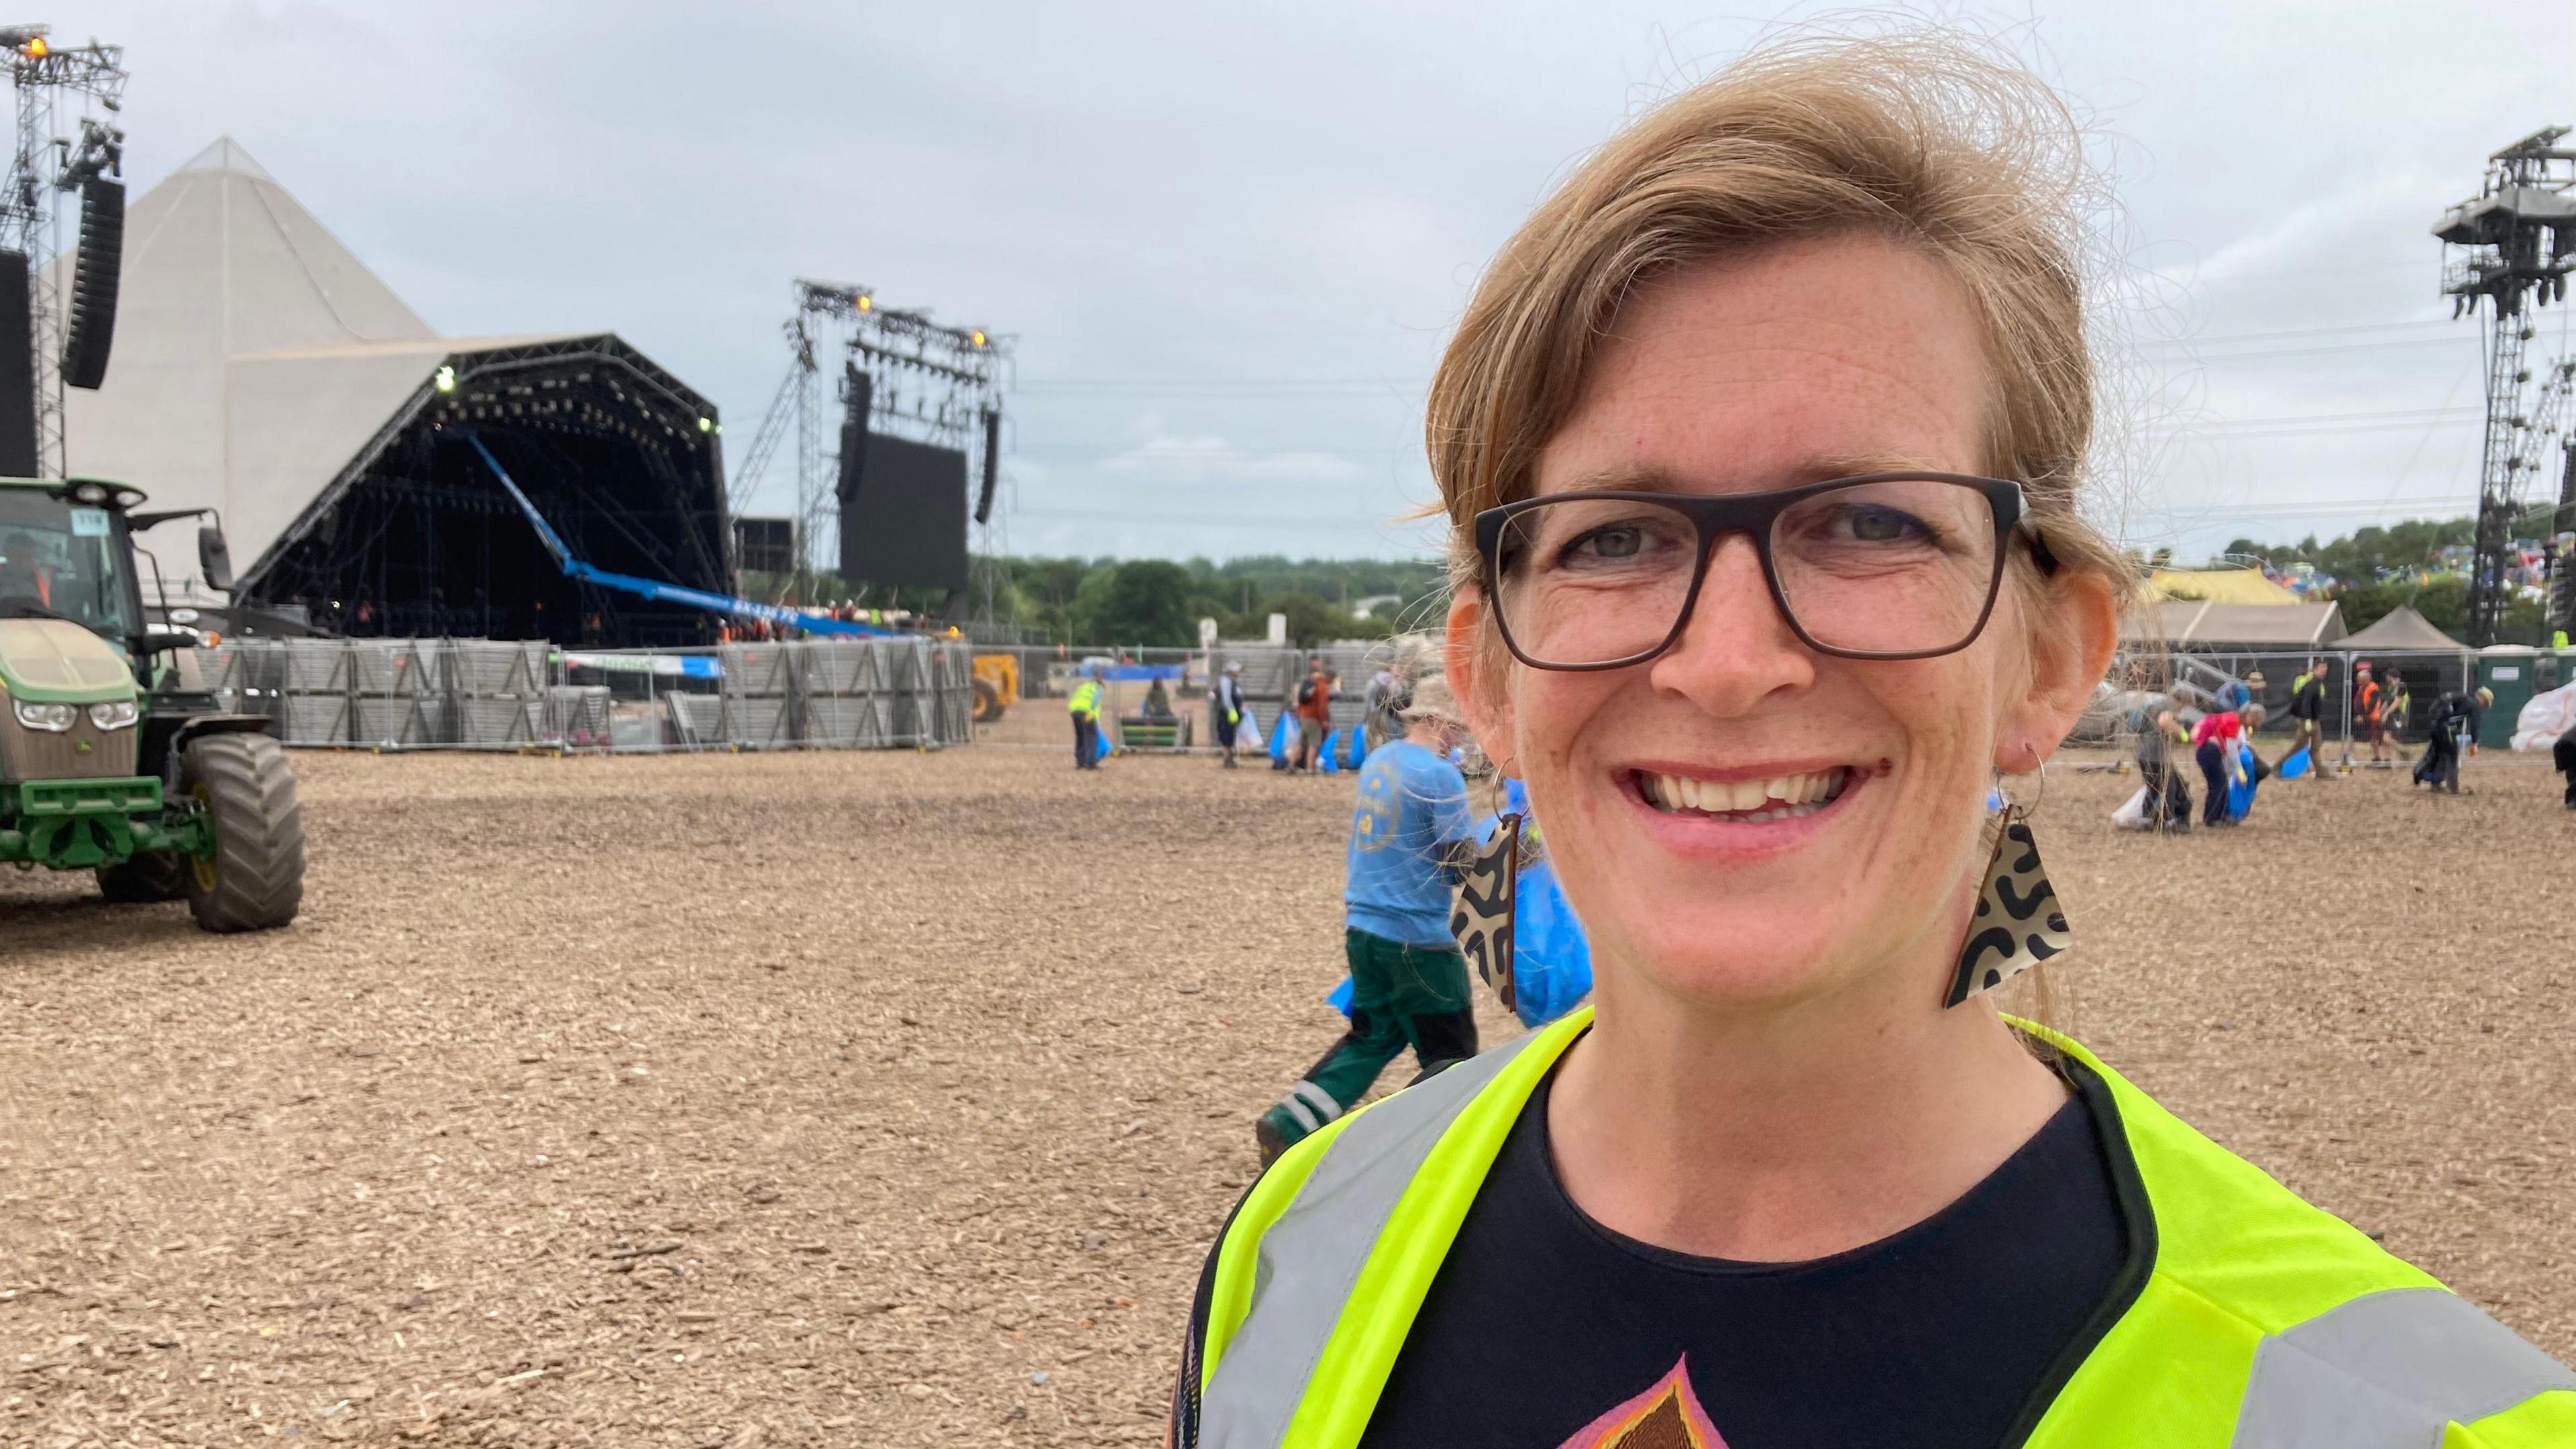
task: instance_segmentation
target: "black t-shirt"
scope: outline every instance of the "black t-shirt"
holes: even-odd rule
[[[2105,1086],[2076,1067],[2077,1094],[2004,1164],[1944,1210],[1895,1236],[1830,1258],[1786,1265],[1694,1258],[1623,1237],[1583,1215],[1562,1189],[1547,1141],[1548,1084],[1534,1092],[1467,1215],[1399,1354],[1361,1449],[1938,1449],[2016,1446],[2144,1282],[2153,1234]]]
[[[2312,721],[2320,720],[2322,713],[2322,682],[2314,673],[2301,677],[2291,702],[2289,712],[2293,718]]]

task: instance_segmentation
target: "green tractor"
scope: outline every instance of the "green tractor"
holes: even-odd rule
[[[300,907],[305,851],[292,767],[266,716],[224,712],[211,692],[186,688],[177,662],[199,637],[149,627],[132,538],[151,527],[211,511],[136,512],[145,495],[124,485],[88,479],[56,481],[0,478],[0,861],[22,869],[93,870],[106,899],[122,903],[186,899],[200,927],[221,932],[275,928],[291,922]],[[218,527],[199,530],[200,562],[209,587],[230,588],[230,561]]]

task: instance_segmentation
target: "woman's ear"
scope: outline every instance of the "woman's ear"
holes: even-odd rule
[[[2095,698],[2097,687],[2105,678],[2118,646],[2118,610],[2110,581],[2090,572],[2062,571],[2038,592],[2038,616],[2029,620],[2031,669],[2028,690],[1997,738],[1996,768],[2012,773],[2025,772],[2054,753]]]
[[[1507,777],[1519,776],[1509,705],[1499,670],[1508,668],[1487,640],[1481,592],[1471,585],[1455,591],[1445,625],[1444,667],[1456,699],[1481,752]]]

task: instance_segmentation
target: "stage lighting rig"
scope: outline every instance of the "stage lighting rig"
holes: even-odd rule
[[[2567,298],[2569,273],[2576,270],[2576,150],[2559,145],[2571,128],[2553,125],[2493,153],[2480,195],[2451,208],[2433,230],[2447,251],[2442,290],[2455,299],[2455,315],[2484,313],[2488,345],[2486,417],[2479,512],[2466,606],[2467,643],[2478,648],[2494,643],[2509,592],[2508,556],[2526,482],[2535,475],[2532,420],[2539,410],[2532,396],[2534,373],[2525,356],[2536,335],[2532,310]]]
[[[794,313],[784,327],[792,362],[734,479],[732,502],[739,509],[790,431],[795,432],[799,559],[807,571],[828,567],[841,558],[838,486],[843,473],[838,450],[825,447],[822,352],[836,342],[841,356],[834,412],[845,420],[864,417],[868,433],[968,453],[977,485],[971,521],[989,534],[998,482],[1004,399],[1012,375],[1012,338],[982,327],[942,325],[926,310],[883,306],[865,284],[801,278],[794,283]],[[976,553],[991,555],[989,535]]]
[[[97,387],[103,379],[112,341],[121,258],[125,190],[120,170],[125,136],[110,118],[119,113],[126,80],[120,45],[56,45],[44,25],[0,26],[0,43],[16,92],[17,134],[9,181],[0,195],[0,254],[0,285],[14,286],[21,267],[26,277],[30,356],[22,369],[13,355],[0,366],[0,470],[59,476],[64,470],[62,412],[64,386]],[[62,223],[75,194],[80,222],[78,258],[68,270],[53,265],[63,246]],[[14,334],[0,339],[0,349],[19,346]],[[33,408],[17,401],[23,387]]]

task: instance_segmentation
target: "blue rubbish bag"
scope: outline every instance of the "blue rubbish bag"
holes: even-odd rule
[[[1278,718],[1269,738],[1268,753],[1274,769],[1284,770],[1289,767],[1297,735],[1297,729],[1294,716],[1284,711]]]
[[[2310,747],[2301,746],[2283,759],[2275,772],[2283,779],[2298,779],[2307,774],[2313,765]]]
[[[1342,760],[1342,730],[1337,729],[1327,732],[1320,748],[1318,766],[1323,773],[1339,773],[1344,767]]]
[[[1367,731],[1365,725],[1355,725],[1344,728],[1341,752],[1345,768],[1356,770],[1364,765],[1370,752],[1367,742]]]
[[[1520,870],[1516,884],[1513,979],[1516,1013],[1525,1025],[1534,1028],[1561,1017],[1579,1006],[1593,989],[1588,940],[1547,861],[1543,859]],[[1523,816],[1525,834],[1538,833],[1522,781],[1506,780],[1506,808]],[[1483,828],[1488,838],[1498,820]]]
[[[2250,811],[2257,783],[2255,755],[2250,745],[2238,740],[2227,768],[2228,796],[2225,810],[2226,818],[2232,821],[2242,821]]]
[[[1581,1004],[1592,990],[1592,972],[1587,938],[1546,860],[1521,869],[1517,883],[1514,941],[1514,1009],[1524,1025],[1535,1028],[1567,1014]]]
[[[1590,996],[1593,980],[1587,938],[1548,863],[1542,860],[1520,870],[1516,883],[1513,966],[1514,1010],[1525,1026],[1535,1028],[1568,1014]],[[1328,993],[1327,1002],[1346,1017],[1350,1014],[1355,984],[1347,975]],[[1519,780],[1506,782],[1507,807],[1528,817],[1527,797]],[[1489,842],[1500,820],[1490,815],[1478,824],[1480,836]]]

